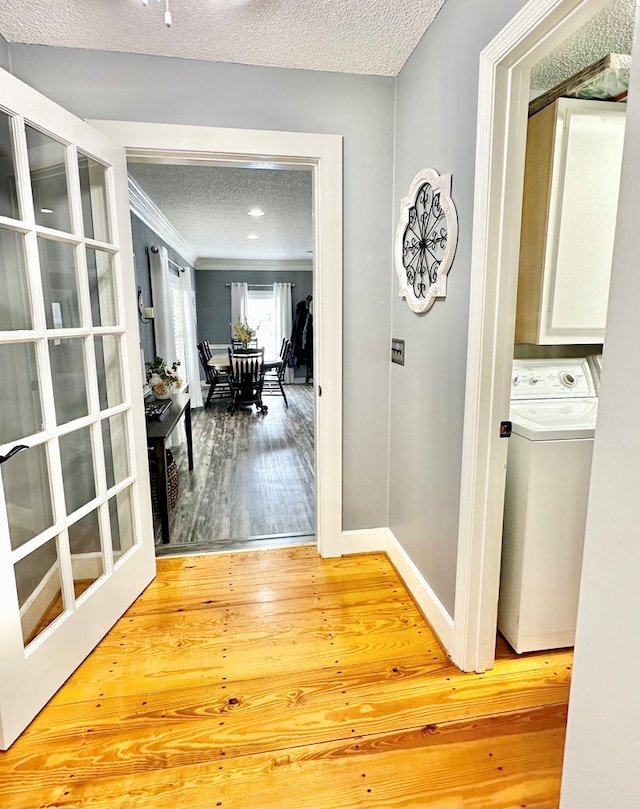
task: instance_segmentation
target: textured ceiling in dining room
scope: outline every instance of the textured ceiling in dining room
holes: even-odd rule
[[[312,171],[263,168],[237,168],[217,166],[192,166],[129,162],[129,173],[158,207],[200,259],[267,260],[311,260],[313,246],[312,213]],[[255,207],[261,208],[266,215],[252,218],[247,213]],[[249,235],[259,236],[248,240]]]

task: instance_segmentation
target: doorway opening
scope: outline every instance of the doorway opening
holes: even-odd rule
[[[528,4],[481,55],[472,284],[463,455],[462,488],[455,614],[452,644],[454,660],[465,670],[483,671],[493,665],[500,567],[507,443],[500,438],[500,423],[508,420],[511,389],[523,181],[531,69],[597,15],[615,5],[599,0],[542,0]]]
[[[234,166],[269,163],[272,168],[296,168],[310,170],[312,177],[314,222],[313,233],[313,305],[318,319],[314,339],[314,433],[316,500],[316,539],[318,552],[325,557],[342,555],[342,266],[343,221],[342,210],[343,161],[341,136],[307,133],[228,129],[198,126],[91,120],[91,124],[124,146],[129,160],[143,158],[196,165],[200,162]]]
[[[275,168],[262,162],[231,166],[199,161],[197,165],[144,158],[128,160],[129,182],[135,188],[132,227],[138,287],[154,309],[154,318],[142,318],[140,328],[145,362],[168,350],[171,360],[178,359],[189,377],[195,462],[193,471],[188,470],[186,444],[178,429],[172,435],[172,471],[178,493],[171,504],[168,544],[157,519],[156,548],[157,555],[315,543],[314,395],[312,377],[313,319],[307,308],[313,297],[313,203],[312,172],[306,167]],[[247,323],[255,335],[251,344],[263,350],[266,371],[261,398],[264,408],[233,407],[229,376],[228,353],[236,336],[233,323]],[[164,314],[162,296],[156,296],[159,278],[168,277],[171,296]],[[189,274],[185,308],[180,287],[185,264]],[[196,380],[187,360],[198,350],[199,358]],[[300,304],[305,307],[304,331],[298,335]],[[186,322],[195,320],[188,345]],[[274,365],[288,349],[282,369]],[[166,315],[171,320],[167,329],[161,321]],[[166,261],[158,258],[166,250]]]

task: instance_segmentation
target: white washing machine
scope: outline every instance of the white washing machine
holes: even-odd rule
[[[515,360],[513,364],[511,408],[512,434],[509,440],[506,483],[498,627],[517,653],[572,646],[574,641],[593,442],[597,412],[597,400],[592,376],[587,359],[555,359],[551,360]]]

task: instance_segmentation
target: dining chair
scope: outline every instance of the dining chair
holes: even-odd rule
[[[229,380],[232,397],[232,402],[226,410],[230,413],[235,413],[239,406],[254,405],[260,413],[264,414],[268,413],[268,407],[263,404],[262,397],[264,378],[264,348],[256,349],[252,351],[245,350],[238,354],[231,347],[228,351],[229,359]]]
[[[204,407],[207,409],[212,399],[227,399],[231,397],[231,392],[228,374],[221,373],[214,367],[209,365],[208,362],[211,358],[212,354],[208,340],[202,340],[197,346],[201,364],[205,374],[205,380],[209,385],[209,389]]]
[[[241,341],[237,339],[233,338],[231,342],[231,346],[234,351],[241,349],[257,349],[258,345],[257,338],[254,338],[246,342],[246,344]]]
[[[282,342],[280,353],[280,363],[274,368],[265,372],[263,390],[263,395],[282,395],[286,406],[288,409],[288,402],[285,390],[283,384],[284,379],[289,362],[293,354],[293,346],[290,340],[284,338]]]

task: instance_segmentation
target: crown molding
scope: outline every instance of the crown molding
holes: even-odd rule
[[[129,203],[131,212],[141,220],[185,260],[192,265],[196,264],[198,256],[137,182],[130,176],[128,177]]]
[[[285,272],[299,271],[308,272],[313,272],[313,259],[293,260],[268,260],[199,258],[195,263],[196,270],[219,271],[248,272],[272,272],[276,271]]]

